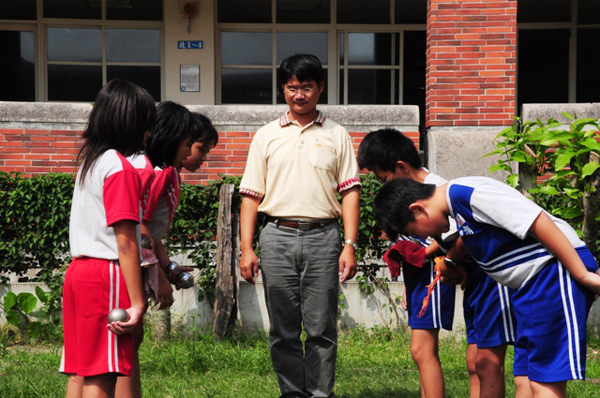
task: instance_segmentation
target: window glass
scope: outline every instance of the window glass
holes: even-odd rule
[[[577,7],[578,20],[578,24],[598,24],[600,15],[600,1],[596,0],[578,0]]]
[[[329,0],[276,0],[276,19],[277,23],[330,23],[330,4]]]
[[[404,51],[405,55],[403,63],[403,99],[402,103],[405,105],[418,105],[420,109],[421,126],[425,126],[425,92],[426,70],[426,31],[404,31]]]
[[[348,63],[351,65],[391,65],[392,55],[392,34],[386,33],[350,33],[348,39],[349,48]]]
[[[576,101],[581,103],[586,102],[600,102],[600,93],[597,88],[600,87],[600,75],[598,72],[598,65],[600,65],[600,54],[598,51],[598,43],[600,43],[600,29],[579,29],[578,34],[577,63],[577,96]]]
[[[307,33],[303,32],[280,32],[276,34],[277,42],[277,63],[279,64],[287,57],[296,53],[308,53],[316,55],[324,66],[328,63],[328,55],[327,51],[328,41],[328,35],[324,32]]]
[[[107,0],[107,19],[116,20],[133,20],[156,21],[162,21],[163,17],[163,4],[162,0]]]
[[[337,22],[343,24],[388,24],[391,22],[390,17],[390,0],[337,0]]]
[[[160,30],[129,29],[106,29],[106,49],[108,62],[160,62],[160,53],[161,49],[160,42]]]
[[[107,67],[107,82],[115,78],[118,78],[130,81],[139,86],[147,90],[153,97],[156,102],[161,101],[160,78],[160,66],[111,66],[113,65]]]
[[[339,81],[338,85],[339,89],[339,94],[338,103],[340,104],[344,104],[344,80],[345,70],[343,69],[342,68],[339,72]]]
[[[348,104],[391,104],[392,92],[397,90],[392,85],[392,79],[393,71],[387,70],[349,69],[348,72]]]
[[[0,54],[2,54],[2,62],[0,62],[0,100],[5,101],[35,101],[35,79],[34,36],[33,32],[7,31],[0,31]]]
[[[36,0],[20,0],[18,1],[0,1],[0,19],[34,20],[37,18],[36,5]]]
[[[218,22],[232,22],[255,23],[272,23],[271,0],[255,0],[251,1],[245,0],[217,0],[217,6]]]
[[[64,65],[48,65],[48,100],[53,101],[78,101],[93,102],[102,85],[102,66]]]
[[[47,32],[48,40],[48,61],[55,61],[97,62],[101,62],[102,58],[102,37],[100,29],[57,28],[48,28]]]
[[[566,22],[571,20],[570,4],[571,0],[518,0],[517,7],[517,22]]]
[[[272,91],[272,69],[245,69],[223,68],[221,71],[221,102],[225,104],[273,104]]]
[[[518,108],[519,112],[523,103],[568,103],[568,97],[569,37],[570,39],[569,29],[561,30],[519,30],[518,67]]]
[[[343,32],[338,34],[338,38],[339,42],[339,46],[338,50],[339,54],[339,65],[344,65],[345,44],[345,36]]]
[[[101,11],[101,0],[43,0],[43,13],[45,18],[66,18],[89,19],[101,19],[102,16]]]
[[[221,37],[221,63],[224,65],[272,65],[272,34],[259,32],[222,32]]]
[[[395,0],[395,23],[400,24],[425,24],[427,15],[427,0]]]

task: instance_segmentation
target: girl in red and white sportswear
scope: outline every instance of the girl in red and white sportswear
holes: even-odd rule
[[[83,137],[85,141],[78,155],[79,168],[75,185],[70,217],[70,248],[73,259],[66,272],[63,295],[64,350],[60,370],[70,376],[66,397],[108,397],[113,395],[117,375],[130,375],[133,356],[133,332],[146,308],[141,279],[139,240],[141,182],[139,174],[126,158],[142,149],[145,137],[155,122],[156,110],[153,98],[147,91],[127,81],[113,80],[101,89],[94,103]],[[117,307],[125,309],[129,317],[128,321],[107,323],[108,312]]]

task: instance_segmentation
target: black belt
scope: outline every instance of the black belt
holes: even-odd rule
[[[284,219],[267,216],[267,221],[274,223],[278,226],[283,226],[298,229],[304,231],[313,230],[311,229],[320,228],[329,225],[337,221],[337,219],[329,219],[317,221],[312,221],[294,220]]]

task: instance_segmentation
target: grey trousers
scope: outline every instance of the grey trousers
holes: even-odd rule
[[[278,380],[282,397],[334,397],[335,371],[337,352],[337,313],[339,290],[339,258],[342,248],[338,223],[307,231],[290,228],[268,223],[263,229],[260,236],[260,262],[270,323],[270,352],[272,361]],[[301,339],[302,325],[306,333],[304,348]]]

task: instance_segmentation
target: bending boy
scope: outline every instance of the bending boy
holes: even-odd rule
[[[448,215],[455,219],[462,241],[480,267],[491,277],[502,284],[516,290],[512,297],[518,327],[515,345],[514,373],[515,379],[528,380],[533,397],[566,397],[567,380],[585,378],[586,342],[586,321],[595,293],[600,293],[600,275],[596,274],[598,266],[593,256],[571,227],[564,221],[553,216],[506,184],[486,177],[467,177],[453,180],[441,187],[419,183],[408,179],[397,179],[383,186],[374,201],[376,216],[388,235],[393,236],[401,233],[422,236],[438,235],[449,229]],[[455,271],[442,265],[441,272],[451,277]]]
[[[436,241],[429,237],[417,240],[415,236],[393,235],[400,240],[409,240],[425,247],[427,259],[418,272],[404,273],[405,290],[402,300],[402,306],[408,313],[408,323],[411,328],[411,354],[419,370],[420,381],[422,396],[428,398],[445,397],[444,377],[439,356],[439,332],[441,328],[451,330],[454,316],[456,285],[444,285],[438,281],[432,295],[432,299],[424,314],[419,315],[423,300],[427,294],[428,287],[433,281],[436,273],[432,259],[440,249]],[[402,177],[437,185],[444,185],[447,181],[424,168],[418,152],[412,141],[395,129],[382,129],[368,134],[360,144],[357,158],[360,169],[366,169],[372,172],[383,182]],[[447,235],[455,235],[456,230],[437,239],[454,239]]]

